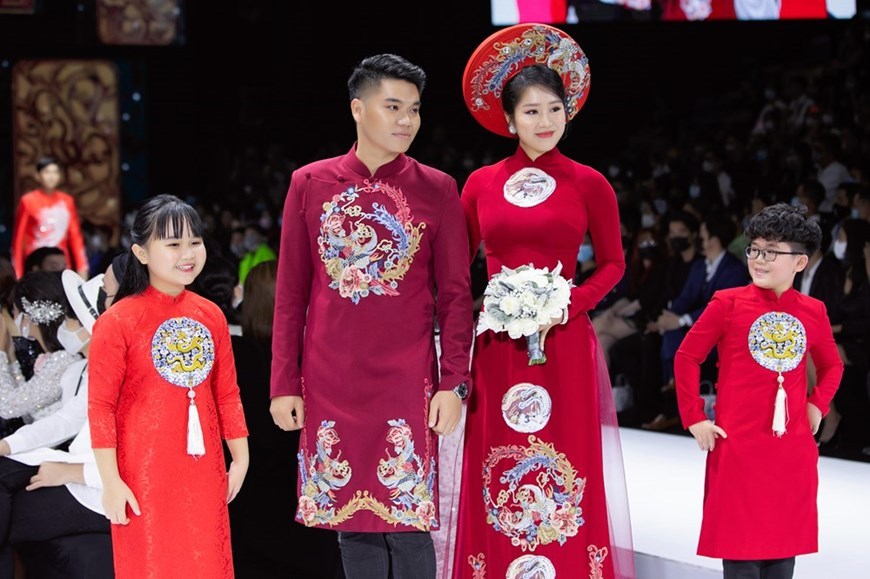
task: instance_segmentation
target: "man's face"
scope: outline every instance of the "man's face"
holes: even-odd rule
[[[63,254],[47,255],[42,261],[41,268],[42,271],[47,271],[51,272],[62,271],[67,268],[66,257]]]
[[[50,164],[43,168],[39,173],[39,181],[45,190],[52,191],[57,188],[61,180],[61,172],[59,166],[55,164]]]
[[[369,87],[356,99],[351,102],[352,113],[358,127],[358,150],[363,149],[366,156],[391,160],[409,149],[420,127],[420,95],[416,85],[407,81],[392,79],[384,79],[375,87]]]

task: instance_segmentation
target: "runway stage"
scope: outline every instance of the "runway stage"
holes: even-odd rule
[[[620,433],[624,457],[634,544],[639,579],[704,579],[708,577],[721,577],[721,561],[695,555],[701,518],[705,458],[692,437],[622,428]],[[867,540],[870,535],[870,463],[822,457],[819,463],[820,474],[819,503],[820,553],[797,557],[795,579],[861,579],[870,577]]]
[[[638,579],[710,579],[721,577],[721,561],[695,555],[701,519],[705,458],[692,437],[620,427]],[[820,553],[797,557],[795,579],[864,579],[870,576],[867,541],[870,536],[870,463],[821,457],[819,499]],[[461,456],[457,451],[461,443],[462,428],[454,435],[443,440],[441,451],[441,502],[443,529],[433,534],[439,558],[439,579],[450,578],[452,536],[448,537],[451,511],[455,508],[455,497],[449,487],[454,483],[458,489]]]

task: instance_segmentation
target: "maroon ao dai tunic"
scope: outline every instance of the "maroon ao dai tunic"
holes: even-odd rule
[[[428,531],[438,527],[437,466],[438,440],[426,423],[432,394],[469,381],[469,352],[473,333],[467,234],[455,179],[402,154],[372,175],[352,150],[343,156],[316,162],[295,171],[287,194],[282,225],[275,309],[271,395],[303,395],[305,403],[305,421],[300,442],[297,520],[309,526],[361,532]],[[439,380],[435,346],[435,318],[441,331],[441,376]]]
[[[463,189],[462,202],[469,223],[472,254],[483,239],[489,275],[525,264],[552,269],[561,261],[563,277],[573,279],[578,251],[587,229],[591,233],[597,265],[595,273],[580,286],[572,289],[568,323],[552,328],[545,341],[546,364],[530,366],[524,340],[513,340],[505,333],[484,332],[476,339],[472,370],[475,387],[468,407],[454,577],[471,579],[536,577],[541,579],[634,577],[629,528],[622,529],[628,536],[620,546],[612,538],[610,503],[625,506],[624,477],[621,472],[622,497],[605,484],[605,456],[621,456],[607,372],[587,313],[617,284],[625,269],[616,196],[601,173],[568,159],[555,149],[532,161],[520,147],[512,157],[473,172]],[[617,444],[602,452],[615,436]],[[609,418],[608,430],[601,423]]]
[[[718,350],[719,366],[715,412],[716,424],[726,432],[728,438],[718,438],[713,451],[707,456],[703,517],[698,549],[698,555],[737,560],[779,559],[818,551],[817,489],[818,485],[818,449],[808,423],[807,402],[812,403],[825,414],[842,377],[843,369],[823,303],[792,288],[777,297],[775,293],[752,284],[718,292],[683,340],[675,358],[675,376],[681,417],[685,428],[706,419],[699,391],[700,365],[714,346]],[[787,397],[786,432],[778,437],[772,428],[779,373],[761,364],[773,367],[779,360],[796,367],[781,372]],[[812,393],[807,396],[807,355],[813,357],[818,379]]]
[[[149,286],[143,293],[120,300],[99,317],[95,325],[89,353],[89,418],[93,448],[116,448],[120,476],[136,498],[142,514],[137,516],[128,509],[129,525],[111,525],[115,573],[117,579],[233,578],[233,570],[227,502],[227,476],[222,440],[248,436],[237,383],[230,336],[224,315],[212,302],[187,291],[174,298]],[[205,454],[196,458],[187,453],[189,393],[192,389],[202,429]]]

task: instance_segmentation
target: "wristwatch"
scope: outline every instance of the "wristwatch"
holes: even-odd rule
[[[466,382],[462,382],[452,389],[457,396],[460,400],[465,400],[468,396],[469,391],[468,386]]]

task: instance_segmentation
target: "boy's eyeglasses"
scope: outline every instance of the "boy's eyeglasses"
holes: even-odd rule
[[[760,255],[765,262],[771,262],[775,261],[778,255],[803,255],[803,252],[788,252],[769,249],[760,249],[755,247],[747,246],[745,249],[745,255],[750,260],[756,260]]]

